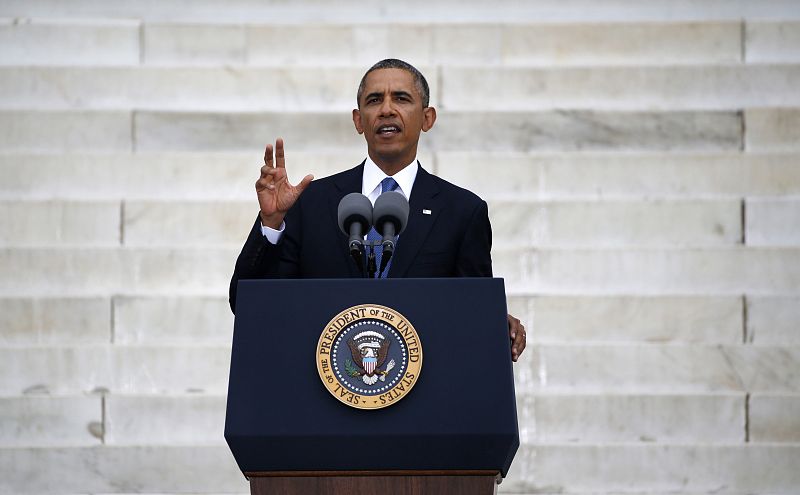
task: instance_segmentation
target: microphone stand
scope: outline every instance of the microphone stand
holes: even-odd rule
[[[375,278],[375,274],[377,269],[376,263],[375,248],[375,244],[377,241],[366,242],[367,260],[367,270],[365,276],[367,278]]]

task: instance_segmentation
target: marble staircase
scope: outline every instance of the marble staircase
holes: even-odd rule
[[[494,234],[494,268],[506,280],[510,309],[530,329],[529,347],[515,368],[522,446],[500,494],[791,494],[800,492],[800,135],[800,4],[789,0],[561,1],[361,2],[209,1],[0,1],[0,493],[246,493],[248,488],[222,438],[233,317],[227,306],[227,286],[236,256],[258,209],[252,190],[266,142],[283,135],[291,177],[324,176],[359,163],[366,148],[349,121],[358,81],[369,64],[389,56],[407,59],[427,74],[440,119],[421,142],[420,159],[428,170],[479,193],[489,202]]]

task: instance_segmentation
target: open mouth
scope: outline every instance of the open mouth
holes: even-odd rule
[[[377,129],[376,134],[383,136],[390,136],[401,133],[399,126],[392,124],[386,124],[381,126]]]

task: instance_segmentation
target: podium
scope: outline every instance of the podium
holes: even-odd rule
[[[253,494],[358,493],[406,494],[417,493],[491,494],[504,477],[519,446],[519,438],[503,279],[452,278],[444,279],[383,279],[245,280],[239,281],[224,436]],[[381,307],[398,316],[392,322],[412,325],[419,342],[420,368],[410,389],[398,381],[405,362],[411,367],[415,357],[414,342],[391,360],[392,368],[372,343],[361,343],[363,353],[378,352],[378,368],[374,370],[374,386],[368,383],[366,363],[359,371],[354,336],[363,340],[374,333],[360,331],[376,324],[361,308]],[[352,393],[337,385],[325,386],[334,374],[358,381]],[[353,407],[352,398],[363,392],[359,404],[376,405],[371,410]],[[365,320],[346,323],[349,308],[356,319],[363,313]],[[341,329],[338,340],[325,341],[336,329]],[[343,346],[328,358],[332,345]],[[345,338],[346,325],[356,328]],[[369,395],[385,389],[393,394]],[[390,328],[389,336],[403,334]],[[342,342],[349,339],[350,350]]]

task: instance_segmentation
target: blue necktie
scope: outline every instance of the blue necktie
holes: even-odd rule
[[[375,278],[386,278],[392,261],[391,258],[382,274],[377,272],[380,268],[382,253],[382,246],[379,242],[374,248],[376,265],[376,271]],[[382,194],[388,191],[394,191],[399,187],[396,181],[392,177],[387,177],[381,181],[381,194]],[[371,242],[376,241],[382,241],[382,235],[378,233],[373,226],[367,235],[367,240]]]

